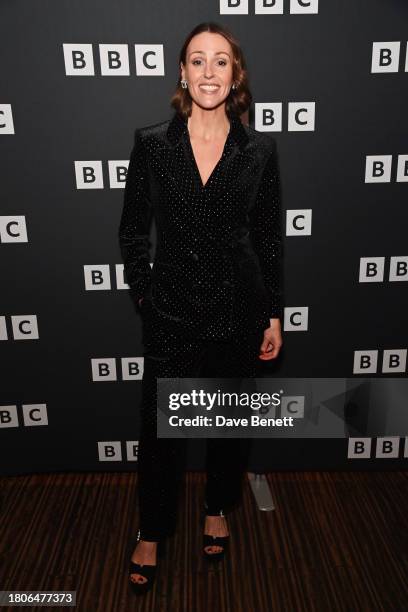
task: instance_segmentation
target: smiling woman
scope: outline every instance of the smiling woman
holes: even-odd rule
[[[139,306],[143,325],[144,364],[138,463],[139,517],[138,540],[130,561],[130,583],[137,593],[147,592],[153,584],[159,542],[174,532],[176,523],[177,493],[183,468],[187,442],[185,438],[169,439],[157,437],[157,378],[210,377],[231,379],[238,384],[242,378],[255,377],[260,360],[276,359],[282,346],[281,327],[282,309],[280,187],[276,143],[274,139],[243,124],[239,116],[249,108],[252,98],[248,85],[245,63],[239,44],[229,31],[215,23],[202,23],[189,34],[181,50],[177,88],[171,102],[175,112],[171,119],[136,129],[133,148],[130,156],[119,235],[125,273],[131,296]],[[203,554],[207,560],[220,560],[226,550],[229,536],[226,514],[238,504],[250,447],[250,438],[207,439],[205,504],[203,510]],[[149,221],[153,216],[156,222],[157,240],[153,269],[150,265]]]
[[[224,100],[231,87],[232,69],[231,55],[228,51],[230,45],[222,35],[214,34],[211,38],[210,46],[206,50],[194,49],[188,53],[188,59],[186,67],[182,66],[182,84],[188,82],[191,95],[195,94],[195,98],[202,108],[206,108],[206,105],[214,106],[218,100]],[[225,125],[218,128],[211,120],[207,126],[200,118],[193,122],[190,116],[188,121],[189,140],[196,168],[201,179],[201,183],[204,188],[222,156],[230,129],[229,121],[225,115]],[[200,39],[207,36],[207,32],[195,37],[195,44],[200,47]]]
[[[223,104],[227,116],[233,109],[238,115],[248,110],[252,100],[252,95],[249,88],[246,64],[242,50],[237,40],[226,28],[214,23],[203,23],[196,27],[186,39],[180,51],[179,57],[181,78],[180,83],[171,100],[171,104],[183,114],[190,115],[197,105],[201,103],[203,109],[215,110],[217,103]],[[215,101],[212,93],[208,93],[208,86],[215,86]],[[206,91],[208,101],[202,96]]]
[[[196,167],[201,178],[203,188],[222,157],[230,129],[230,125],[224,109],[225,101],[231,90],[237,89],[237,85],[234,81],[234,53],[230,41],[223,35],[204,31],[195,35],[185,52],[186,63],[180,62],[182,87],[187,88],[188,82],[188,90],[196,110],[188,119],[189,140],[195,162]],[[211,114],[205,111],[211,108]],[[243,57],[238,65],[243,63]]]

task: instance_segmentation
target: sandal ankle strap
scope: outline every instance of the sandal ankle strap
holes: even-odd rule
[[[226,547],[229,541],[230,536],[215,536],[208,534],[203,534],[204,547],[205,546],[213,546],[211,545]]]

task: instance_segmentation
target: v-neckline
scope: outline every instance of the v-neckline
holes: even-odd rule
[[[205,191],[210,182],[218,170],[226,154],[227,148],[231,137],[232,129],[232,120],[230,120],[230,125],[229,130],[225,141],[222,153],[219,159],[215,165],[206,182],[203,184],[201,176],[195,156],[190,137],[187,121],[186,120],[185,129],[187,145],[189,150],[190,158],[198,185],[202,191]]]

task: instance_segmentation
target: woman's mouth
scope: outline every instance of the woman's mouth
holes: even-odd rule
[[[202,92],[208,94],[212,94],[219,90],[219,86],[217,85],[200,85],[199,88]]]

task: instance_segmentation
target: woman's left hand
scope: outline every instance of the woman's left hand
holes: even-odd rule
[[[260,348],[260,353],[259,358],[263,360],[269,360],[273,359],[277,357],[283,342],[282,343],[281,327],[280,318],[271,318],[270,321],[270,327],[264,331],[264,338]]]

